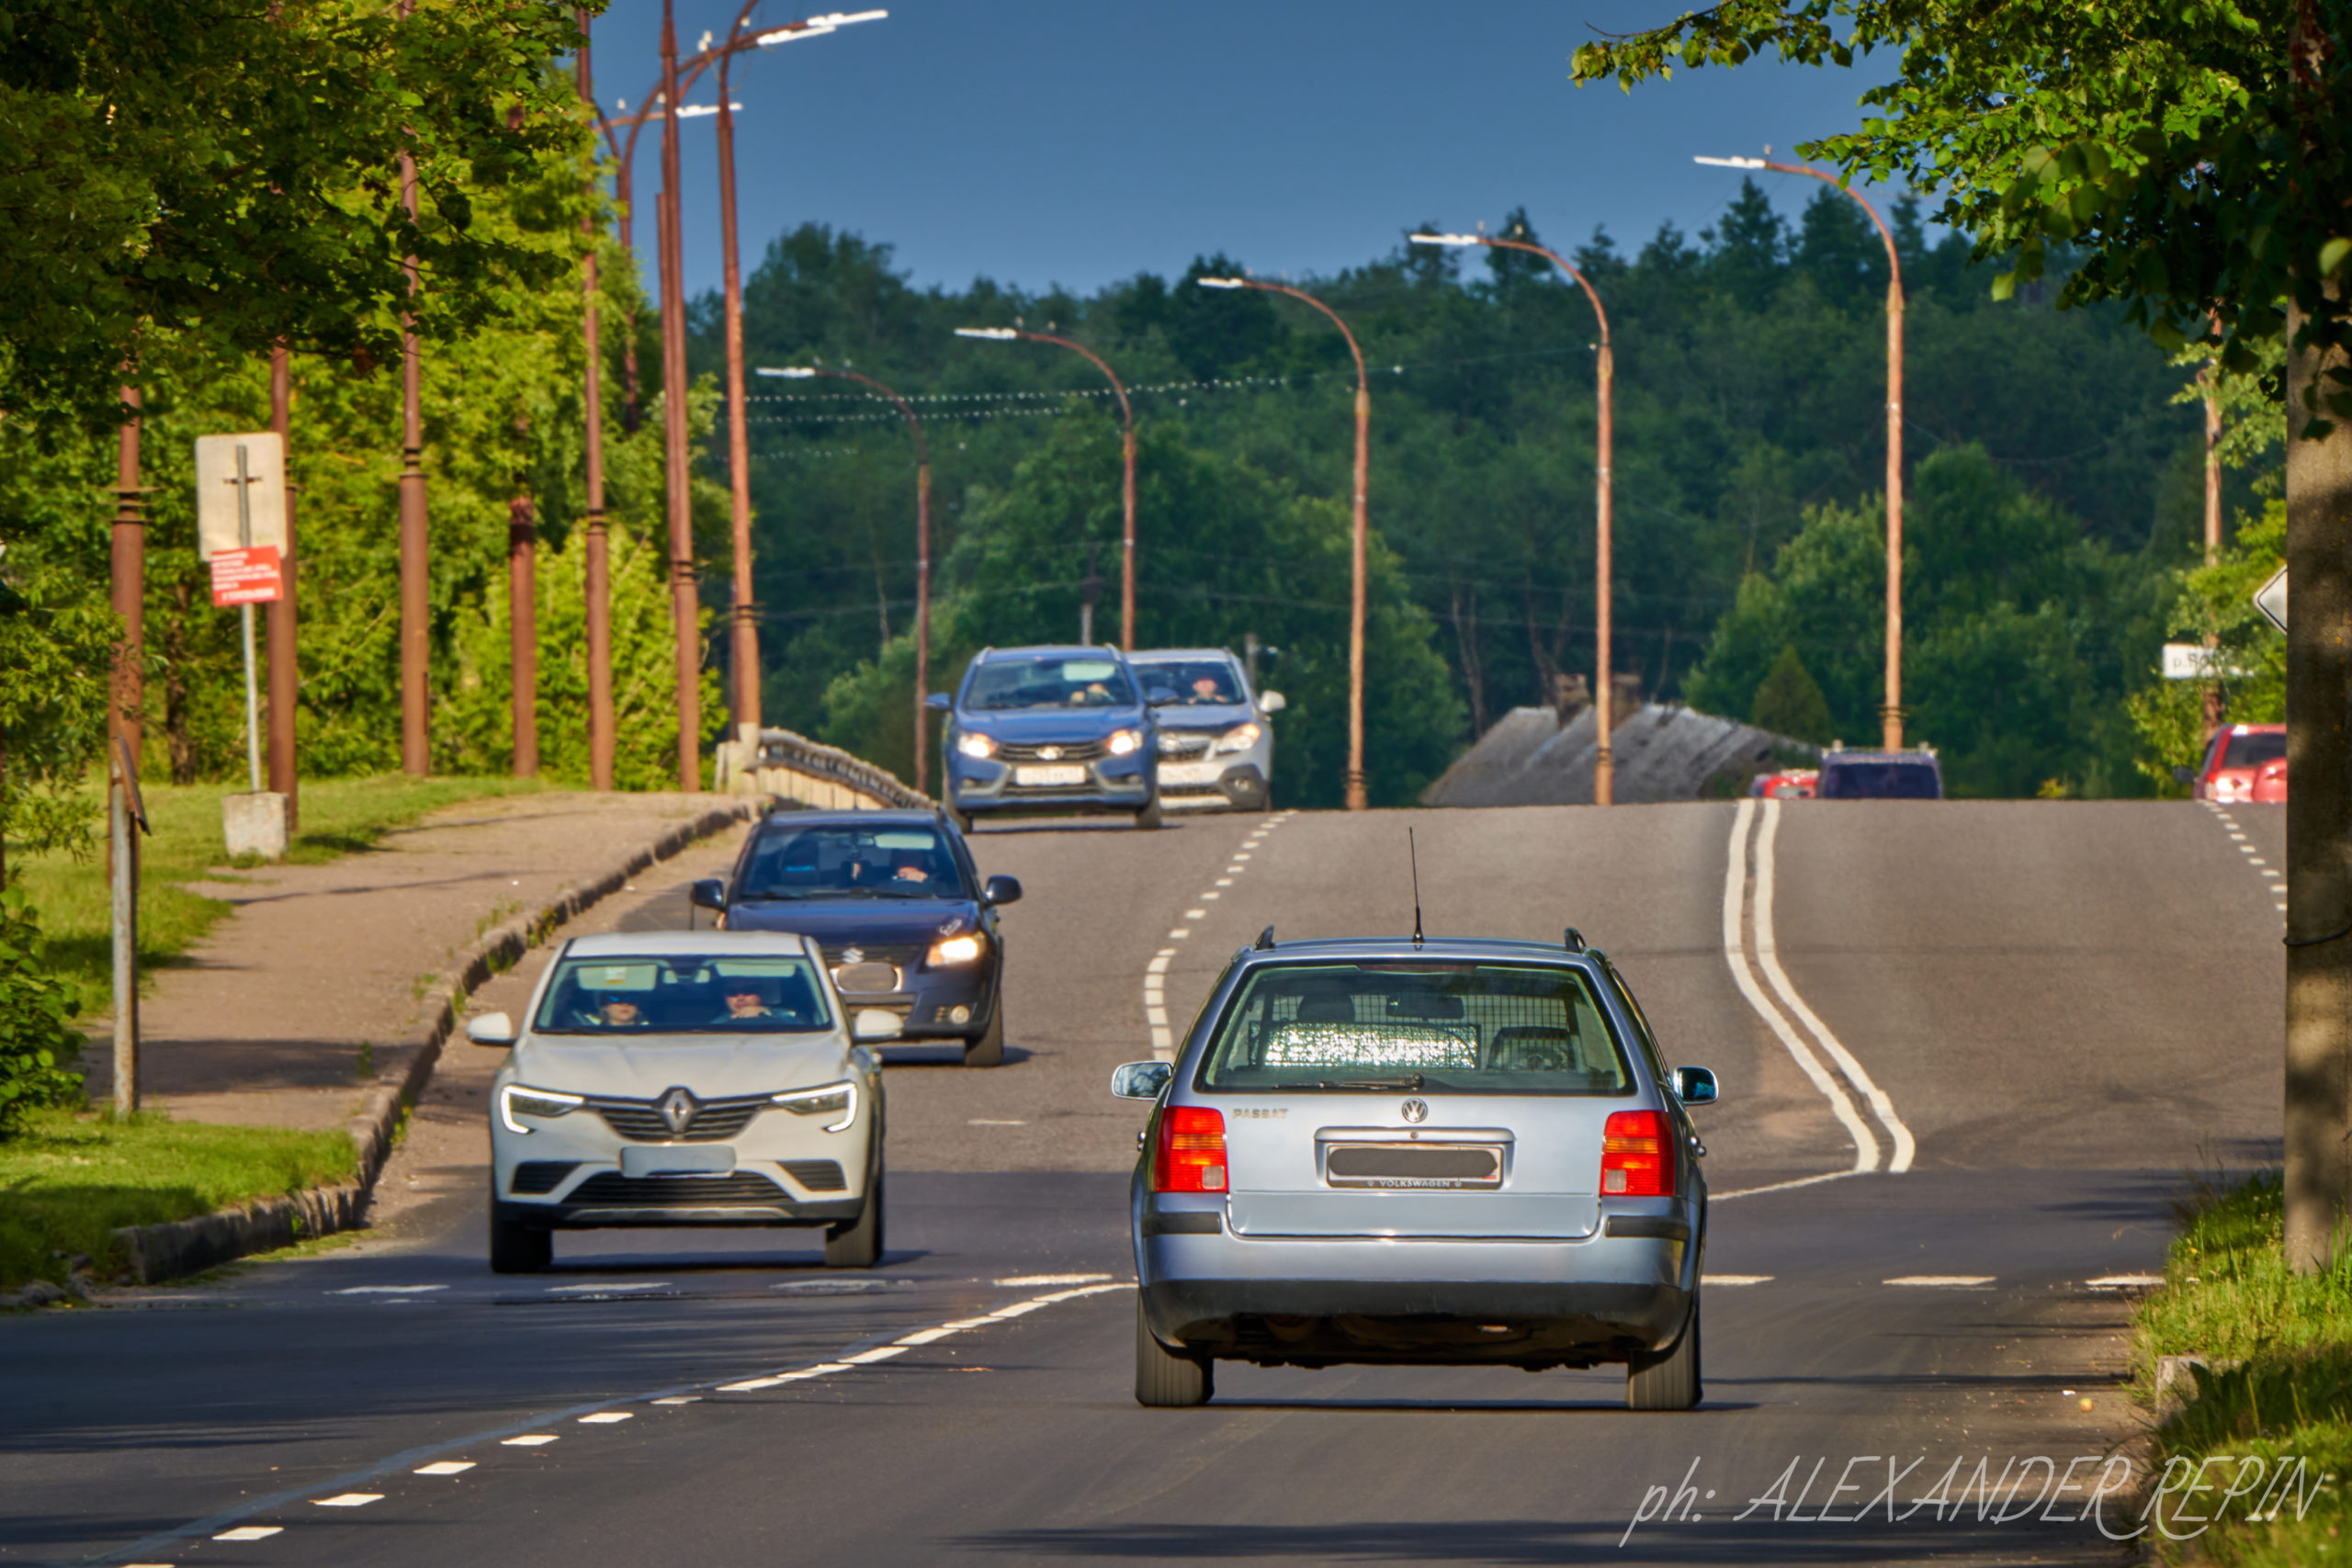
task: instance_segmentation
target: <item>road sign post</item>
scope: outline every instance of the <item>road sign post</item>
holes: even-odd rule
[[[139,881],[138,834],[150,831],[139,787],[136,765],[127,742],[118,737],[109,758],[109,804],[112,987],[114,1009],[113,1067],[113,1106],[119,1114],[127,1115],[139,1110],[139,1021],[137,983],[137,899]]]
[[[254,853],[275,860],[285,852],[285,795],[263,790],[254,604],[277,602],[283,592],[281,565],[285,538],[284,441],[275,431],[202,437],[197,441],[199,554],[211,566],[215,606],[236,605],[240,615],[244,674],[249,793],[224,800],[224,832],[231,854]]]

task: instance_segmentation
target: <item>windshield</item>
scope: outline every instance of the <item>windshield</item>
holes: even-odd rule
[[[757,843],[730,898],[744,902],[851,897],[934,899],[968,897],[958,863],[939,831],[923,826],[899,826],[870,829],[839,826],[769,829]]]
[[[2233,734],[2229,739],[2222,766],[2231,768],[2251,768],[2286,757],[2286,737],[2284,733],[2254,731],[2243,734]]]
[[[1227,660],[1169,660],[1138,661],[1134,667],[1146,688],[1164,687],[1174,694],[1178,705],[1236,705],[1244,702],[1236,671]]]
[[[802,1033],[830,1029],[832,1018],[813,965],[804,957],[774,955],[746,956],[679,955],[655,958],[610,957],[564,960],[548,987],[532,1029],[538,1033],[589,1034],[632,1038],[685,1033]]]
[[[1255,971],[1222,1018],[1195,1083],[1202,1090],[1250,1092],[1376,1090],[1521,1095],[1624,1095],[1634,1087],[1623,1050],[1581,970],[1565,966],[1516,966],[1461,962],[1402,960],[1262,966]]]
[[[1819,794],[1822,798],[1870,798],[1937,799],[1942,795],[1935,765],[1925,761],[1876,761],[1872,762],[1825,763],[1820,774]]]
[[[975,669],[964,705],[978,712],[1045,707],[1136,706],[1132,683],[1119,662],[1109,658],[992,659]]]

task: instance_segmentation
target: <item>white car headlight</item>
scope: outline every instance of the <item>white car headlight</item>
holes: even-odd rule
[[[846,1130],[856,1120],[858,1090],[854,1081],[845,1081],[815,1089],[779,1093],[772,1097],[774,1103],[790,1112],[799,1115],[836,1115],[838,1119],[826,1124],[824,1130],[830,1133]]]
[[[1213,751],[1219,753],[1236,752],[1247,750],[1258,740],[1262,733],[1261,726],[1254,722],[1245,722],[1220,737],[1214,745]]]
[[[986,760],[994,755],[996,745],[992,739],[985,734],[967,732],[959,736],[956,748],[965,756],[977,760]]]
[[[986,946],[983,936],[974,933],[945,938],[934,942],[930,948],[927,962],[931,967],[953,966],[972,963],[980,957]]]
[[[1108,738],[1107,748],[1109,754],[1115,757],[1125,756],[1135,752],[1142,744],[1142,738],[1139,732],[1130,729],[1123,729],[1114,732]]]
[[[499,1096],[499,1111],[502,1123],[509,1132],[527,1135],[535,1130],[516,1121],[518,1114],[546,1119],[564,1116],[586,1102],[582,1097],[510,1084],[502,1088]]]

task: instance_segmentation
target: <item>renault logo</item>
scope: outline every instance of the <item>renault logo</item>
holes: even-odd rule
[[[698,1102],[689,1090],[680,1086],[667,1092],[657,1104],[660,1112],[673,1135],[683,1136],[693,1122],[700,1108]]]
[[[1419,1123],[1425,1121],[1430,1111],[1424,1100],[1415,1098],[1407,1100],[1402,1103],[1401,1111],[1403,1119],[1409,1123]]]

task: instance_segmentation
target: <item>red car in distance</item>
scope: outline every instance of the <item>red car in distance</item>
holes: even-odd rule
[[[2229,803],[2283,802],[2286,798],[2286,727],[2282,724],[2237,724],[2218,728],[2209,741],[2199,767],[2176,769],[2176,777],[2191,786],[2193,799]]]
[[[1792,768],[1757,775],[1747,792],[1750,796],[1769,799],[1817,798],[1819,773],[1817,769]]]

